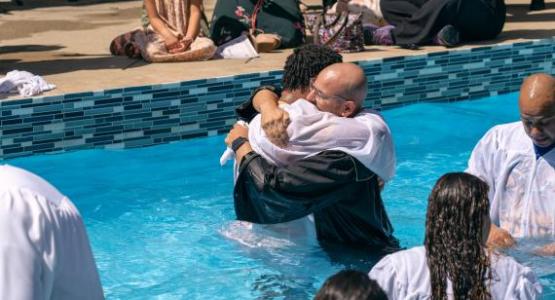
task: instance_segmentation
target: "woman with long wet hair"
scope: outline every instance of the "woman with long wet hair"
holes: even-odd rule
[[[370,271],[370,277],[378,282],[388,295],[389,299],[470,299],[474,300],[489,299],[537,299],[541,293],[541,288],[530,268],[522,266],[513,259],[495,252],[491,252],[485,247],[490,227],[488,191],[488,185],[478,177],[465,173],[449,173],[442,176],[436,183],[429,197],[426,219],[424,247],[417,247],[386,256]]]

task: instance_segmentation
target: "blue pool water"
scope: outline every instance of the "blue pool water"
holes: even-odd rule
[[[218,159],[223,149],[223,136],[189,140],[168,145],[117,151],[93,150],[54,155],[43,155],[11,160],[7,163],[28,169],[45,177],[73,200],[83,215],[108,299],[309,299],[327,277],[344,267],[332,259],[316,246],[291,245],[280,249],[255,249],[242,246],[223,237],[220,232],[226,229],[234,217],[232,198],[232,175],[230,166],[220,168]],[[515,93],[486,99],[453,103],[419,104],[386,111],[383,113],[393,132],[398,156],[398,166],[396,178],[387,185],[383,197],[398,237],[405,247],[422,244],[427,196],[435,180],[446,171],[464,171],[469,154],[476,143],[491,125],[518,120]],[[535,257],[518,248],[511,253],[521,261],[533,267],[542,278],[546,291],[545,299],[555,299],[555,259]]]

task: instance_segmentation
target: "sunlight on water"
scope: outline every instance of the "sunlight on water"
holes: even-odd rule
[[[334,255],[313,245],[275,242],[271,248],[253,248],[233,242],[222,235],[229,227],[234,218],[232,198],[232,171],[230,166],[221,168],[218,162],[219,156],[224,149],[223,136],[189,140],[168,145],[118,151],[93,150],[54,155],[43,155],[11,160],[7,163],[26,168],[45,177],[73,200],[83,215],[108,299],[309,299],[326,278],[346,265],[359,267],[369,263],[357,255],[344,254]],[[397,176],[386,187],[383,197],[398,237],[404,246],[409,247],[422,244],[427,196],[436,179],[445,172],[464,170],[470,152],[478,140],[492,125],[517,120],[516,94],[490,99],[453,103],[411,105],[383,113],[393,132],[398,158]],[[509,253],[531,267],[540,275],[550,298],[555,299],[554,259],[535,256],[524,246],[533,244],[523,242]]]

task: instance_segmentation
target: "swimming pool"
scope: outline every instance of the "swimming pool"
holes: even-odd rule
[[[220,234],[234,218],[232,198],[232,175],[230,166],[220,168],[218,159],[223,149],[223,135],[158,146],[118,151],[90,150],[54,155],[45,155],[9,160],[8,163],[28,169],[41,175],[55,185],[73,200],[80,210],[85,220],[107,299],[306,299],[311,297],[325,278],[344,267],[329,258],[319,247],[308,245],[292,245],[277,249],[248,248],[226,239]],[[492,125],[517,120],[516,93],[487,99],[450,103],[418,104],[385,111],[384,115],[392,130],[398,157],[397,177],[386,187],[383,197],[398,237],[404,246],[410,247],[422,243],[427,196],[435,180],[444,172],[464,170],[470,152],[477,141]],[[547,294],[545,299],[555,299],[555,259],[533,257],[518,250],[513,252],[518,258],[533,266],[542,277]]]

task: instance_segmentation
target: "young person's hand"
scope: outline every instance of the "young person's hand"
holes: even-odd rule
[[[516,242],[509,232],[492,224],[490,230],[487,242],[488,247],[493,248],[508,248],[514,246]]]
[[[182,51],[186,51],[189,50],[193,41],[193,39],[188,37],[183,37],[180,41],[181,44],[184,50]]]
[[[288,112],[278,107],[276,107],[271,109],[265,110],[261,113],[261,125],[269,140],[274,144],[279,147],[285,147],[289,141],[289,137],[287,132],[287,128],[291,122],[289,116]]]

